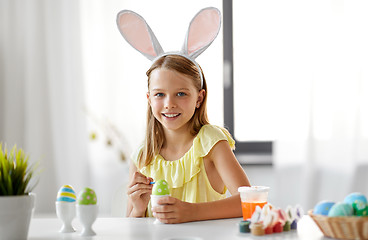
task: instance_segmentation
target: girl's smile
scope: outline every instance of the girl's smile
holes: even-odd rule
[[[174,119],[180,116],[180,113],[162,113],[163,116],[170,119]]]

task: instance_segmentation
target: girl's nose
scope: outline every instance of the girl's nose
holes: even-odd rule
[[[171,97],[167,97],[165,103],[165,109],[171,109],[176,107],[176,104],[173,98]]]

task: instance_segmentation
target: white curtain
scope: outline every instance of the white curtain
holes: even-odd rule
[[[80,23],[79,2],[71,0],[59,1],[35,0],[0,0],[0,140],[11,147],[15,144],[29,154],[31,162],[39,161],[42,171],[39,176],[40,181],[34,191],[37,195],[36,213],[54,213],[56,195],[59,188],[66,183],[72,185],[77,191],[90,184],[89,177],[89,166],[87,155],[85,115],[83,111],[84,103],[83,77]]]
[[[316,1],[313,6],[319,6],[318,11],[311,9],[307,10],[311,18],[306,25],[299,25],[300,19],[296,18],[296,25],[301,26],[293,32],[302,50],[298,50],[298,57],[293,60],[297,62],[299,72],[293,79],[281,80],[279,92],[283,97],[279,104],[281,110],[278,117],[279,121],[277,139],[275,143],[275,191],[278,197],[275,201],[282,205],[300,203],[307,210],[312,208],[318,202],[322,200],[342,201],[347,194],[357,191],[368,195],[368,53],[368,18],[366,13],[368,6],[367,1]],[[303,37],[298,36],[299,32]]]

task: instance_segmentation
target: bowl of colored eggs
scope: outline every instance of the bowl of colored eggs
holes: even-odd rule
[[[346,196],[343,201],[338,202],[330,201],[321,201],[315,205],[314,209],[309,211],[308,213],[325,236],[340,239],[368,239],[368,204],[366,196],[363,193],[355,192]]]

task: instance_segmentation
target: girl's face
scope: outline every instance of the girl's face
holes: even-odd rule
[[[147,98],[151,107],[154,117],[163,125],[164,129],[171,130],[179,130],[183,129],[187,130],[187,124],[194,114],[196,108],[198,108],[204,99],[205,90],[198,91],[194,86],[190,77],[187,76],[176,71],[170,70],[163,68],[159,68],[151,71],[149,91],[147,94]]]

